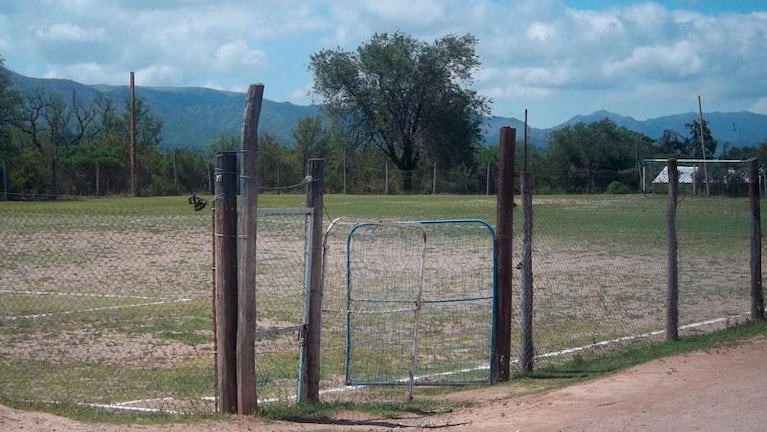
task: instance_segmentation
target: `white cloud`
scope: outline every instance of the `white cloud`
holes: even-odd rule
[[[539,125],[552,124],[564,119],[553,116],[580,113],[593,106],[636,116],[668,113],[674,97],[686,100],[701,92],[714,105],[766,111],[767,85],[767,12],[712,14],[693,10],[683,11],[665,7],[654,1],[614,2],[611,6],[580,10],[566,6],[567,0],[285,0],[278,2],[271,0],[117,0],[106,2],[96,0],[42,1],[30,2],[17,1],[12,7],[0,1],[0,50],[9,68],[34,76],[66,77],[89,83],[124,84],[128,71],[135,70],[141,85],[205,85],[228,90],[244,90],[250,82],[263,81],[267,87],[267,98],[304,103],[311,76],[305,69],[311,53],[323,48],[353,49],[376,32],[403,31],[428,41],[447,33],[473,33],[480,40],[477,49],[483,65],[476,73],[475,88],[493,99],[496,113],[503,116],[523,105],[539,104]]]
[[[627,58],[614,62],[607,62],[603,67],[603,71],[607,77],[614,77],[619,75],[634,74],[644,77],[656,77],[662,79],[684,78],[702,72],[703,62],[695,48],[688,41],[681,41],[669,46],[643,46],[635,48]]]
[[[215,61],[215,65],[218,69],[240,66],[253,66],[261,63],[265,60],[265,55],[263,51],[252,49],[242,40],[237,40],[224,43],[216,49],[214,56]]]
[[[43,40],[55,41],[58,43],[71,42],[78,42],[91,41],[102,38],[105,34],[104,28],[85,28],[78,25],[66,22],[68,23],[55,23],[43,28],[37,29],[36,33],[39,38]]]
[[[762,97],[758,99],[755,102],[750,105],[748,110],[754,112],[754,113],[765,114],[767,115],[767,97]]]

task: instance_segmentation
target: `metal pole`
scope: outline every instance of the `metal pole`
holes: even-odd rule
[[[706,192],[707,196],[710,196],[709,180],[707,168],[706,157],[706,152],[704,142],[704,132],[703,126],[704,122],[702,108],[702,104],[700,95],[698,95],[699,110],[700,122],[700,141],[702,152],[703,165],[706,187]]]
[[[436,193],[436,189],[437,169],[437,162],[434,162],[433,171],[432,191],[432,195],[435,195]]]
[[[129,128],[130,142],[130,181],[131,195],[136,197],[137,193],[136,162],[136,122],[135,111],[136,107],[135,94],[135,83],[134,72],[130,72],[130,120]]]

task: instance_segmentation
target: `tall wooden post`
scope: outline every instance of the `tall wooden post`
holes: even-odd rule
[[[750,206],[752,217],[751,251],[750,258],[751,282],[751,320],[762,320],[765,318],[764,311],[764,302],[762,282],[761,251],[761,227],[759,183],[759,168],[757,159],[753,158],[749,160],[749,188]]]
[[[497,195],[497,262],[496,269],[497,273],[496,300],[494,315],[491,362],[491,382],[510,380],[511,326],[512,302],[512,279],[513,275],[512,250],[514,161],[516,134],[516,129],[505,126],[500,129],[500,147]]]
[[[130,72],[130,107],[129,120],[130,158],[130,169],[131,195],[136,196],[138,191],[137,182],[136,155],[136,121],[135,112],[136,108],[135,93],[135,77],[134,72]]]
[[[667,340],[678,340],[678,246],[677,239],[676,220],[678,193],[678,180],[677,159],[669,159],[667,164],[668,182],[667,225],[667,264],[668,270],[666,312],[667,312],[666,335]]]
[[[257,180],[258,132],[258,124],[264,89],[263,83],[249,86],[243,118],[241,138],[240,191],[242,202],[239,218],[238,234],[238,306],[237,329],[237,375],[238,413],[244,415],[254,414],[257,406],[257,397],[255,363],[256,301],[256,269],[258,185]]]
[[[215,308],[217,352],[216,356],[218,400],[218,408],[220,412],[237,413],[237,372],[236,351],[237,329],[237,279],[237,214],[236,191],[237,187],[236,152],[221,152],[216,155],[217,165],[215,176],[215,265],[216,273]]]
[[[301,401],[319,402],[320,360],[322,297],[322,251],[324,175],[324,159],[311,159],[307,160],[307,172],[311,180],[307,183],[306,194],[306,206],[313,209],[313,220],[311,238],[311,243],[310,268],[309,295],[304,349],[305,371],[302,377],[303,381],[301,388],[302,392]]]

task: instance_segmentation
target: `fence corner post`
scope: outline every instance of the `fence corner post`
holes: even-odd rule
[[[237,245],[236,160],[236,152],[221,152],[216,155],[217,165],[215,176],[215,279],[215,303],[216,357],[216,374],[218,408],[221,413],[237,413],[237,364],[236,357],[238,284],[237,261]]]
[[[510,377],[511,331],[512,299],[512,280],[513,274],[512,255],[514,162],[516,133],[516,129],[504,125],[500,130],[499,167],[497,193],[497,213],[496,217],[497,235],[496,296],[495,309],[493,313],[493,332],[490,364],[491,372],[491,382],[508,381]]]
[[[678,340],[678,249],[676,223],[678,195],[678,179],[677,160],[672,158],[667,161],[668,185],[667,220],[667,261],[668,273],[667,288],[666,311],[667,320],[666,325],[666,340]]]
[[[322,251],[324,176],[324,159],[311,158],[307,162],[306,206],[313,209],[311,240],[310,266],[309,293],[303,353],[304,363],[301,367],[305,370],[302,374],[301,393],[298,400],[309,402],[319,402],[319,397],[322,301],[323,296],[322,277]]]
[[[755,157],[749,160],[749,199],[750,203],[752,228],[751,233],[751,244],[750,265],[751,279],[750,277],[751,289],[751,320],[762,320],[765,318],[764,313],[764,300],[762,282],[762,274],[761,261],[762,257],[761,248],[761,226],[759,182],[759,170],[758,161]]]

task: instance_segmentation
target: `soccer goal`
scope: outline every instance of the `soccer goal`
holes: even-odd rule
[[[747,196],[750,178],[748,160],[726,159],[677,159],[680,190],[684,193],[690,193],[694,195],[739,196]],[[643,194],[652,193],[665,193],[669,182],[667,163],[669,159],[665,158],[646,158],[641,161],[641,189]]]

